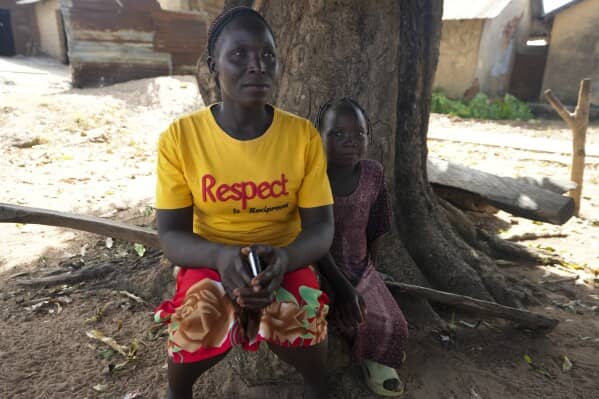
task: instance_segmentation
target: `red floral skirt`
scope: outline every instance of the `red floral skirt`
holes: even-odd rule
[[[322,342],[327,335],[328,296],[321,290],[317,274],[313,267],[309,266],[286,274],[278,290],[275,291],[275,301],[260,311],[252,312],[240,309],[230,298],[221,283],[220,274],[214,270],[205,268],[181,268],[176,280],[176,292],[172,300],[165,301],[155,309],[154,318],[157,323],[168,323],[169,336],[167,343],[168,354],[175,363],[193,363],[217,356],[227,351],[234,345],[239,345],[248,350],[253,351],[257,350],[260,342],[265,341],[288,347],[312,346]]]

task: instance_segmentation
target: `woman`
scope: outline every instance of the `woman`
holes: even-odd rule
[[[328,296],[321,291],[316,273],[311,264],[326,254],[333,238],[332,196],[326,173],[326,163],[319,134],[308,121],[268,105],[277,73],[276,42],[268,23],[252,8],[239,7],[224,12],[213,22],[209,34],[209,68],[221,92],[222,101],[175,121],[161,136],[158,149],[157,220],[161,244],[167,259],[180,266],[174,298],[160,305],[155,314],[157,320],[169,323],[168,353],[169,398],[191,398],[193,384],[202,373],[220,361],[236,343],[249,350],[255,350],[261,341],[266,341],[273,352],[296,368],[304,377],[304,398],[327,398],[323,374],[326,360]],[[251,249],[258,255],[263,271],[253,277],[247,260]]]

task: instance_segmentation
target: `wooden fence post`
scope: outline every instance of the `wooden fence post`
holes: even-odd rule
[[[570,128],[573,134],[573,149],[571,171],[571,180],[577,184],[577,187],[570,192],[570,196],[574,199],[575,205],[575,215],[579,216],[585,161],[585,151],[586,133],[589,122],[591,95],[591,79],[586,78],[581,81],[577,105],[573,113],[569,112],[556,96],[548,88],[544,93],[548,101]]]

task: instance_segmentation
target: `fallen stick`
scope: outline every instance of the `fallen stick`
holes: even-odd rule
[[[517,242],[547,238],[564,238],[568,236],[568,234],[562,233],[538,233],[540,234],[534,233],[529,232],[518,235],[513,235],[509,237],[505,238],[505,240],[513,242]]]
[[[47,210],[0,203],[0,222],[10,222],[40,224],[64,227],[87,231],[92,233],[105,235],[120,239],[139,243],[156,248],[160,248],[157,232],[153,230],[111,221],[100,218]],[[551,330],[557,325],[558,321],[535,313],[469,297],[404,283],[387,282],[387,286],[413,296],[475,312],[480,315],[498,317],[517,322],[523,326],[532,329]]]
[[[577,276],[573,276],[559,279],[543,281],[542,284],[547,285],[559,284],[569,282],[574,282],[578,280],[579,278],[578,274]]]
[[[160,245],[157,232],[155,230],[127,224],[97,217],[57,211],[0,203],[0,223],[8,223],[37,224],[71,228],[135,243],[139,243],[152,248],[160,248]]]
[[[491,302],[428,288],[404,283],[390,282],[386,282],[387,286],[398,291],[409,295],[427,299],[433,302],[439,303],[474,312],[478,315],[497,317],[516,322],[523,327],[535,330],[551,331],[558,324],[558,320],[525,310],[510,307]]]

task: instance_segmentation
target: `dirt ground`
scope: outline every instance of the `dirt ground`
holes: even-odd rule
[[[0,332],[0,398],[160,398],[164,393],[166,360],[162,330],[153,328],[150,315],[155,303],[139,302],[122,291],[139,295],[142,291],[131,282],[132,276],[147,277],[158,263],[155,251],[81,232],[43,226],[0,224],[0,316],[4,322]],[[0,162],[1,202],[103,216],[143,225],[151,222],[154,181],[154,158],[157,136],[173,118],[202,105],[192,77],[164,77],[137,81],[96,89],[75,90],[69,87],[68,70],[45,59],[0,58]],[[542,304],[530,309],[560,319],[558,327],[549,334],[530,334],[498,319],[481,320],[446,309],[441,310],[453,328],[452,339],[439,339],[439,334],[414,328],[406,366],[401,373],[407,385],[407,398],[499,399],[504,398],[595,398],[599,389],[597,370],[599,363],[599,279],[599,158],[590,156],[585,175],[582,215],[561,226],[535,223],[500,212],[492,217],[470,214],[474,221],[506,237],[531,232],[563,235],[522,242],[558,253],[569,262],[564,266],[505,267],[505,273],[539,286]],[[568,176],[567,155],[527,151],[501,147],[434,139],[428,141],[431,155],[506,176]],[[560,121],[500,122],[467,121],[432,114],[430,131],[438,135],[472,131],[540,138],[550,141],[568,140],[568,131]],[[242,372],[234,368],[229,372],[222,367],[211,374],[227,375],[218,392],[199,381],[195,397],[253,398],[276,394],[282,398],[298,398],[300,389],[295,381],[281,390],[282,385],[248,386]],[[32,286],[22,285],[28,279],[70,271],[76,273],[92,265],[104,265],[113,272],[79,283]],[[85,334],[95,329],[114,339],[124,349],[124,355]],[[599,143],[599,125],[592,125],[587,138],[592,145]],[[339,398],[371,398],[364,387]],[[354,378],[361,380],[356,368]]]

